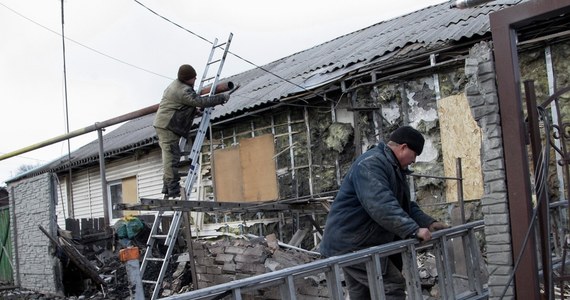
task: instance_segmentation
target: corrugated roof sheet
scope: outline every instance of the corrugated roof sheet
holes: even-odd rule
[[[490,28],[488,15],[492,12],[520,3],[522,0],[505,0],[491,2],[475,8],[463,9],[451,9],[449,2],[433,5],[400,17],[378,23],[311,48],[262,66],[263,70],[258,68],[227,78],[241,86],[232,96],[232,100],[224,106],[216,109],[213,115],[214,119],[281,99],[310,88],[314,88],[333,79],[341,77],[351,70],[370,64],[379,58],[411,44],[417,44],[418,48],[431,49],[442,44],[447,44],[489,33]],[[280,78],[286,78],[291,83]]]
[[[432,50],[437,47],[477,36],[481,36],[490,33],[489,13],[523,2],[523,0],[498,0],[475,8],[463,9],[451,9],[449,1],[428,7],[400,17],[378,23],[262,66],[224,79],[240,85],[226,105],[216,108],[212,116],[213,120],[271,103],[303,91],[321,86],[339,78],[351,71],[383,59],[398,59],[393,57],[399,49],[412,46],[416,49]],[[132,150],[148,144],[156,143],[156,138],[152,123],[154,114],[128,122],[104,136],[104,145],[106,156]],[[98,160],[98,142],[94,141],[72,153],[72,165],[81,165]],[[43,170],[55,171],[65,167],[59,159],[45,166],[27,173],[37,173]]]

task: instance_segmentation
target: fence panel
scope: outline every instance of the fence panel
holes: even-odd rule
[[[9,209],[6,205],[6,207],[0,207],[0,282],[9,283],[13,283],[12,268],[11,260],[12,258],[12,247],[10,235],[10,218]]]

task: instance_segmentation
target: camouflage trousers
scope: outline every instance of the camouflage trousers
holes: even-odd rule
[[[163,193],[166,194],[175,195],[180,192],[180,188],[179,183],[180,179],[179,170],[179,166],[181,155],[179,144],[180,136],[168,130],[160,128],[155,128],[159,141],[159,145],[162,151],[163,177]]]

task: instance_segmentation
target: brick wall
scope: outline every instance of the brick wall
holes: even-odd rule
[[[38,176],[13,183],[8,186],[10,193],[10,213],[12,225],[11,230],[12,241],[14,248],[13,261],[15,262],[14,271],[15,282],[23,288],[45,293],[60,294],[62,290],[59,259],[54,256],[55,249],[46,235],[39,229],[40,225],[53,236],[56,236],[55,207],[55,196],[51,174],[43,174]]]

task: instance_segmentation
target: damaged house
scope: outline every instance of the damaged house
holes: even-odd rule
[[[475,220],[484,220],[486,261],[489,274],[488,287],[490,298],[499,296],[513,270],[514,252],[512,244],[504,155],[505,132],[501,126],[502,114],[523,115],[522,111],[500,111],[490,18],[494,12],[525,4],[522,0],[498,0],[473,8],[451,10],[446,2],[367,27],[265,65],[224,79],[239,86],[227,104],[214,110],[209,134],[203,145],[200,158],[201,170],[194,197],[199,201],[302,203],[314,204],[307,214],[256,212],[237,216],[212,213],[193,214],[192,236],[197,237],[238,230],[259,235],[274,233],[280,241],[289,241],[297,230],[325,225],[327,204],[332,200],[352,160],[401,125],[411,125],[426,136],[426,146],[414,166],[415,175],[410,178],[416,201],[429,213],[454,225]],[[122,211],[112,209],[118,203],[137,204],[141,198],[160,199],[162,183],[161,155],[151,113],[129,121],[95,141],[73,152],[69,161],[66,156],[8,181],[15,284],[26,288],[52,293],[62,293],[61,267],[48,238],[36,227],[41,226],[55,236],[58,228],[66,228],[66,219],[89,219],[103,228],[129,214],[148,215],[153,211]],[[518,44],[521,78],[535,81],[537,99],[541,102],[554,92],[568,85],[569,25],[568,15],[560,14],[540,23],[533,23],[519,30]],[[550,183],[553,200],[564,200],[566,188],[561,170],[554,167]],[[319,232],[299,245],[308,250],[315,250],[319,240]],[[104,149],[104,174],[100,170],[99,145]],[[567,108],[562,104],[562,118],[567,118]],[[510,288],[507,295],[514,296],[515,290]]]

